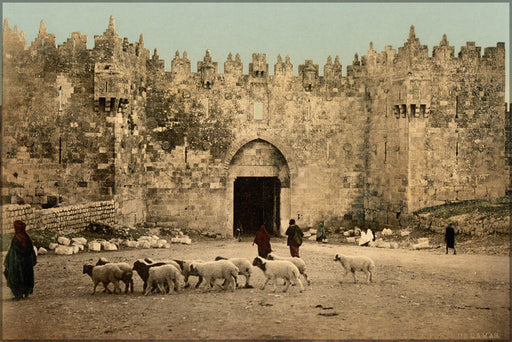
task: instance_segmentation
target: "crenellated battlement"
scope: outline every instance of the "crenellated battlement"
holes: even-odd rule
[[[367,55],[362,56],[360,62],[357,53],[351,68],[346,68],[351,70],[351,74],[358,71],[363,72],[374,72],[377,70],[383,70],[394,65],[399,68],[405,65],[413,65],[417,67],[430,68],[435,65],[446,65],[446,63],[457,63],[461,65],[471,66],[477,62],[483,66],[487,65],[495,67],[497,62],[498,65],[504,67],[504,62],[505,44],[502,42],[498,42],[496,47],[488,47],[484,49],[484,56],[481,55],[481,47],[476,46],[475,42],[470,41],[466,43],[466,46],[462,46],[459,52],[455,58],[455,48],[449,44],[446,33],[444,34],[438,46],[433,46],[432,56],[428,56],[428,46],[420,44],[419,38],[416,37],[414,27],[415,26],[411,26],[409,37],[402,47],[398,47],[398,53],[390,46],[386,46],[385,50],[378,54],[374,49],[371,42]]]
[[[359,58],[357,52],[351,65],[347,65],[347,76],[356,76],[369,75],[386,70],[403,68],[403,65],[414,65],[421,68],[429,68],[435,65],[443,65],[447,63],[455,63],[471,65],[477,62],[481,65],[488,65],[504,67],[505,43],[498,42],[496,47],[486,47],[482,56],[481,48],[471,41],[462,46],[456,57],[454,48],[450,44],[445,33],[438,46],[433,46],[432,57],[428,53],[428,46],[420,44],[420,39],[416,36],[414,26],[411,26],[408,38],[404,45],[396,50],[389,45],[385,47],[385,51],[378,52],[374,49],[372,41],[366,55]],[[149,50],[145,49],[142,33],[138,42],[130,43],[127,38],[121,39],[116,31],[114,19],[111,15],[107,29],[103,34],[94,36],[94,49],[87,49],[87,36],[74,31],[68,39],[57,47],[55,41],[55,35],[47,32],[45,21],[41,21],[38,35],[31,44],[27,45],[23,30],[20,34],[16,25],[12,31],[6,18],[4,22],[4,50],[11,56],[22,53],[27,50],[34,54],[54,53],[65,59],[76,53],[88,51],[98,58],[109,58],[125,53],[158,64],[159,69],[165,69],[165,61],[158,56],[151,56]],[[263,53],[254,53],[248,67],[248,75],[253,77],[270,76],[270,68],[267,62],[267,56]],[[319,69],[312,74],[308,73],[307,77],[311,76],[313,81],[319,77],[340,79],[342,75],[342,66],[337,56],[334,62],[329,55],[323,69],[323,75],[319,74]],[[191,75],[191,61],[187,58],[186,51],[181,59],[178,52],[171,62],[171,74],[176,75]],[[243,76],[243,64],[238,53],[234,60],[231,52],[224,63],[224,74]],[[276,59],[273,69],[273,76],[293,76],[293,65],[288,55],[284,63],[280,54]],[[206,72],[218,73],[217,67],[212,66],[216,63],[209,57],[205,60],[196,62],[198,66],[197,73],[202,75],[201,81],[205,82]],[[298,67],[298,77],[304,79],[303,67],[310,68],[314,61],[306,60],[304,65]],[[206,63],[213,63],[211,68],[205,68]]]
[[[109,57],[118,56],[122,54],[132,55],[143,59],[144,61],[149,60],[150,56],[149,50],[145,49],[143,35],[141,34],[138,42],[130,43],[127,38],[120,39],[116,30],[113,17],[111,15],[108,27],[102,35],[95,35],[94,40],[95,44],[93,49],[87,49],[87,43],[88,37],[80,32],[73,32],[67,40],[57,46],[54,34],[48,33],[44,20],[41,20],[38,34],[32,42],[28,46],[23,30],[19,35],[17,26],[14,27],[14,31],[10,29],[8,20],[4,19],[3,42],[5,56],[14,57],[18,55],[27,54],[36,59],[41,59],[53,55],[58,55],[64,64],[75,54],[86,52],[91,55]]]

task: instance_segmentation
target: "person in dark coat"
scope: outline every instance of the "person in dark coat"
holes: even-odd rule
[[[37,260],[32,241],[26,232],[26,224],[22,221],[16,220],[14,224],[15,233],[11,242],[11,245],[4,261],[4,275],[7,281],[7,286],[10,288],[15,300],[19,300],[28,297],[28,295],[33,293],[34,283],[34,272],[33,268],[36,264]]]
[[[303,241],[303,233],[301,229],[295,224],[295,220],[291,219],[289,223],[289,226],[285,233],[288,236],[287,243],[290,249],[290,253],[292,257],[299,257],[299,248],[301,245]]]
[[[446,253],[447,255],[448,253],[448,249],[451,248],[455,251],[454,252],[453,254],[456,254],[455,243],[455,231],[452,223],[450,223],[446,228],[445,233]]]
[[[266,258],[269,253],[271,253],[270,236],[266,230],[264,225],[263,223],[260,227],[259,231],[257,233],[253,242],[253,246],[255,243],[258,247],[258,255],[263,258]]]
[[[326,239],[326,235],[324,223],[325,222],[321,221],[317,230],[316,235],[316,241],[321,242],[325,241]]]

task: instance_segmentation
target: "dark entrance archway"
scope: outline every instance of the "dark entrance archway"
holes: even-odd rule
[[[236,228],[241,225],[244,235],[250,235],[254,236],[261,224],[264,224],[268,232],[273,235],[279,234],[280,224],[280,193],[281,185],[278,177],[236,177],[234,184],[234,207],[233,234],[236,235]]]

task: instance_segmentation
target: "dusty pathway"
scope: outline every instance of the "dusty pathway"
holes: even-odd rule
[[[3,324],[2,331],[4,339],[205,339],[453,339],[510,339],[509,258],[504,256],[468,255],[444,255],[441,250],[425,251],[396,250],[322,244],[307,242],[301,249],[301,256],[305,259],[312,285],[300,294],[297,287],[291,287],[287,293],[271,293],[271,286],[262,291],[258,288],[237,290],[233,293],[216,290],[205,293],[200,290],[186,290],[180,294],[141,296],[142,281],[135,275],[135,294],[111,295],[101,293],[91,296],[92,283],[89,277],[82,274],[82,264],[95,262],[100,255],[115,261],[125,261],[132,263],[138,258],[148,256],[155,258],[198,258],[209,260],[218,255],[254,258],[257,249],[248,242],[210,240],[197,242],[190,245],[173,245],[170,250],[124,250],[116,252],[86,253],[70,256],[45,255],[39,257],[36,269],[36,286],[34,294],[28,301],[11,302],[9,289],[2,284]],[[334,254],[342,252],[350,255],[363,254],[373,257],[377,266],[375,284],[365,284],[363,275],[359,274],[360,283],[354,284],[349,274],[341,284],[341,267],[332,261]],[[273,248],[278,254],[289,255],[284,239],[273,239]],[[263,282],[263,274],[255,269],[252,283],[260,287]]]

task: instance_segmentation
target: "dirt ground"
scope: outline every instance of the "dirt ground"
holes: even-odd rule
[[[267,339],[449,339],[510,339],[509,256],[463,254],[445,255],[442,249],[415,251],[403,249],[384,249],[334,244],[320,244],[308,241],[301,248],[301,255],[307,264],[307,272],[312,283],[300,294],[297,286],[291,287],[287,293],[279,292],[284,287],[278,284],[278,292],[273,293],[271,286],[262,291],[263,273],[255,268],[251,282],[256,288],[227,292],[216,289],[208,292],[198,289],[186,289],[180,294],[142,296],[142,280],[135,274],[135,292],[131,294],[112,295],[99,292],[92,296],[92,280],[81,272],[83,263],[95,263],[101,255],[112,261],[125,261],[131,264],[138,258],[149,256],[154,259],[174,258],[211,260],[216,256],[255,258],[256,250],[248,238],[244,241],[222,240],[196,241],[189,245],[172,245],[171,249],[124,250],[113,252],[84,253],[68,256],[49,255],[39,256],[35,271],[36,283],[34,293],[28,300],[12,301],[9,289],[2,283],[3,339],[167,339]],[[364,274],[358,273],[359,282],[355,285],[350,274],[342,279],[341,266],[332,260],[336,252],[351,255],[363,254],[374,258],[376,265],[375,283],[365,284]],[[285,256],[289,253],[284,239],[272,238],[272,247],[277,254]]]

